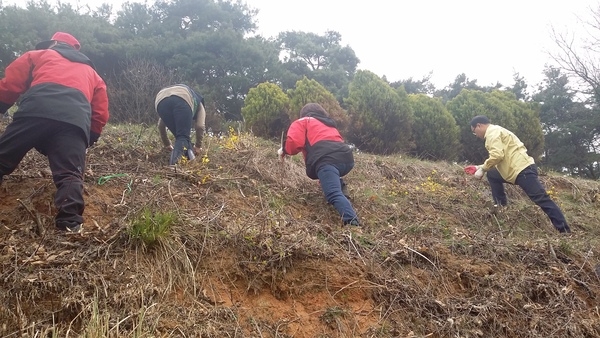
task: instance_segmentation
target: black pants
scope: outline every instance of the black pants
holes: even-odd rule
[[[86,147],[87,145],[85,133],[77,126],[67,123],[48,119],[27,117],[29,118],[15,118],[0,137],[0,178],[13,172],[28,151],[34,148],[48,157],[50,168],[52,172],[54,183],[57,189],[54,200],[58,212],[55,218],[56,222],[82,223],[84,210],[83,189],[83,173],[85,166]]]
[[[531,165],[521,171],[516,178],[515,184],[521,187],[531,200],[539,206],[547,215],[556,229],[561,232],[570,232],[570,229],[561,210],[549,196],[542,185],[538,178],[537,166]],[[508,203],[503,183],[507,183],[495,168],[487,172],[487,178],[490,185],[494,202],[503,206]]]
[[[160,101],[157,107],[157,112],[169,130],[174,134],[175,138],[174,149],[171,154],[170,163],[172,165],[176,164],[182,156],[186,156],[189,160],[193,160],[193,147],[190,139],[193,117],[192,109],[185,100],[177,96],[170,96]]]

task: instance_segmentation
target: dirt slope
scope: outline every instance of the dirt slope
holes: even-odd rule
[[[365,226],[360,230],[343,228],[333,208],[325,203],[317,182],[306,179],[300,158],[291,158],[283,164],[276,161],[276,144],[244,135],[207,138],[205,157],[173,169],[166,166],[168,155],[160,151],[156,130],[134,126],[109,126],[98,145],[89,151],[85,182],[86,198],[84,234],[67,236],[54,230],[52,196],[55,191],[45,158],[32,151],[0,188],[0,336],[185,337],[594,337],[600,336],[599,183],[554,176],[540,177],[566,213],[575,233],[565,237],[554,231],[544,214],[514,187],[507,190],[512,204],[499,212],[490,205],[487,183],[466,179],[460,165],[426,162],[400,157],[381,157],[358,153],[356,169],[347,177],[353,202]],[[175,220],[167,233],[149,246],[131,234],[132,224],[156,214],[170,214]]]

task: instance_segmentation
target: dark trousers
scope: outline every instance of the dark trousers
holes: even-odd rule
[[[344,224],[346,224],[353,220],[357,219],[356,213],[347,197],[342,192],[342,188],[343,182],[341,178],[350,172],[354,165],[353,163],[349,164],[328,164],[320,167],[317,173],[320,183],[322,189],[327,202],[333,205],[340,215]]]
[[[547,215],[556,229],[561,232],[570,232],[570,229],[561,210],[549,196],[539,180],[536,165],[530,165],[520,172],[516,179],[515,184],[521,187],[531,200],[539,206]],[[503,183],[507,183],[495,168],[487,172],[487,178],[491,188],[493,198],[495,203],[500,205],[505,206],[508,202]]]
[[[56,222],[83,223],[84,202],[83,197],[83,173],[85,166],[85,161],[87,142],[85,134],[79,127],[68,123],[42,118],[29,118],[15,118],[0,137],[0,178],[13,172],[28,151],[34,148],[43,154],[47,156],[55,185],[57,189],[54,200],[58,212],[55,218]]]
[[[170,163],[172,165],[176,164],[182,156],[186,156],[189,160],[193,160],[193,146],[190,140],[193,117],[192,109],[185,100],[177,96],[170,96],[160,101],[157,107],[157,111],[160,117],[163,121],[168,129],[172,132],[175,137],[174,149],[171,154]]]

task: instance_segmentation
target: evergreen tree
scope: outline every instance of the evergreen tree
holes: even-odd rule
[[[289,119],[287,114],[287,110],[289,105],[289,98],[280,87],[272,83],[262,83],[254,88],[250,89],[245,99],[243,107],[241,111],[247,127],[257,136],[267,138],[277,138],[281,133],[289,124]]]
[[[349,140],[362,150],[380,154],[388,154],[411,151],[414,147],[412,135],[412,127],[414,118],[406,92],[402,88],[396,91],[385,81],[370,71],[360,70],[356,74],[349,87],[349,95],[346,101],[349,107],[350,125]]]
[[[560,172],[566,171],[570,174],[595,179],[600,178],[598,139],[598,132],[594,122],[598,117],[598,112],[594,109],[595,105],[589,105],[576,101],[576,91],[570,87],[568,77],[559,68],[549,67],[545,71],[546,78],[533,98],[540,106],[540,118],[545,136],[545,145],[542,165],[548,168]]]
[[[460,131],[453,116],[448,111],[439,98],[432,98],[424,94],[414,94],[409,96],[409,101],[415,117],[415,121],[413,127],[413,134],[415,139],[416,147],[415,152],[418,157],[431,160],[455,160],[460,152],[459,133]]]

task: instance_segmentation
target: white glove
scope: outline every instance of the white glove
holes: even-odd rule
[[[484,177],[484,172],[482,166],[477,166],[477,170],[474,174],[474,177],[478,179],[482,179],[483,175]]]
[[[283,148],[279,148],[277,152],[278,156],[281,159],[279,160],[283,160],[285,156],[285,154],[283,150]]]

